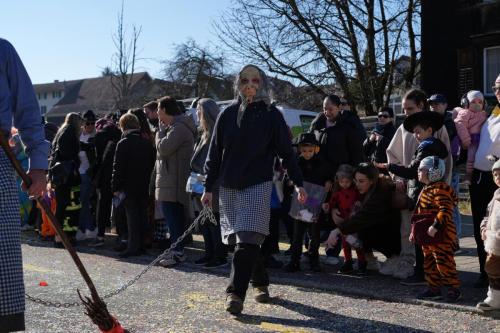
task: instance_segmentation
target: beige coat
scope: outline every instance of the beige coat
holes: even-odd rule
[[[190,116],[184,115],[178,115],[169,127],[165,129],[160,129],[156,135],[156,140],[157,158],[156,165],[155,198],[159,201],[178,202],[182,204],[186,207],[189,203],[189,197],[186,191],[186,184],[190,171],[190,160],[192,155],[196,133],[196,128],[193,120]]]
[[[404,129],[403,125],[400,125],[392,139],[388,147],[387,152],[388,163],[390,163],[405,166],[409,165],[417,148],[418,144],[413,134]],[[452,157],[450,153],[450,143],[447,131],[444,126],[436,132],[434,136],[442,141],[445,145],[448,151],[448,156],[445,160],[445,173],[444,180],[449,184],[451,184],[452,167]]]

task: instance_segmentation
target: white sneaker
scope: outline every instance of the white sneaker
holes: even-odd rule
[[[381,268],[379,269],[379,273],[383,275],[393,275],[397,267],[399,261],[399,257],[398,256],[394,256],[392,257],[387,259],[385,262],[381,263]]]
[[[80,230],[78,230],[75,236],[75,240],[78,241],[84,241],[86,238],[86,234]]]
[[[88,239],[96,239],[97,237],[97,235],[98,231],[96,227],[93,231],[87,229],[85,232],[85,238]]]
[[[323,264],[334,266],[339,264],[340,263],[340,259],[337,257],[332,256],[328,256],[323,260]]]
[[[394,277],[398,279],[404,280],[413,275],[414,271],[414,267],[408,262],[404,260],[399,260],[399,261],[392,275]]]

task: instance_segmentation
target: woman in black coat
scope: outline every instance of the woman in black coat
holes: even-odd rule
[[[238,98],[218,116],[211,142],[205,168],[207,175],[202,203],[212,206],[212,192],[216,181],[220,180],[219,195],[222,237],[224,243],[236,245],[232,263],[230,283],[226,290],[226,311],[235,314],[241,313],[250,279],[254,288],[254,297],[257,302],[267,302],[269,298],[268,286],[269,280],[260,252],[260,246],[269,232],[270,208],[274,160],[277,155],[283,159],[283,164],[296,186],[300,201],[305,202],[307,196],[302,186],[302,177],[291,144],[288,128],[280,111],[271,103],[269,81],[264,72],[254,65],[246,65],[239,73],[235,82],[235,91]]]
[[[389,259],[396,258],[399,254],[401,249],[400,236],[400,212],[393,208],[392,201],[394,189],[394,185],[384,178],[380,178],[377,168],[371,164],[361,162],[355,170],[355,179],[357,188],[361,196],[361,206],[352,216],[345,220],[336,215],[332,211],[332,216],[335,223],[344,235],[357,234],[363,245],[363,247],[367,253],[377,250]]]

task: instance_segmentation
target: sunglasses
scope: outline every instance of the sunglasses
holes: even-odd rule
[[[495,92],[495,93],[499,91],[500,91],[500,87],[494,86],[492,88],[493,92]]]
[[[378,118],[389,118],[391,117],[387,114],[378,114]]]

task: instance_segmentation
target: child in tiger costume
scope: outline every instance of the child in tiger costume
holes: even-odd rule
[[[434,222],[427,230],[427,235],[434,238],[438,232],[443,233],[443,240],[437,243],[430,245],[422,245],[422,249],[424,254],[424,266],[425,278],[428,286],[427,289],[417,296],[420,299],[437,300],[442,298],[441,287],[448,287],[446,298],[447,302],[457,302],[461,297],[460,284],[454,258],[454,245],[456,241],[456,231],[452,216],[454,207],[457,203],[457,197],[453,190],[443,179],[445,172],[445,165],[444,160],[440,159],[436,156],[428,156],[421,161],[418,170],[418,179],[424,186],[417,202],[415,214],[419,214],[427,212],[436,214]],[[410,241],[415,242],[415,234],[410,234]]]

